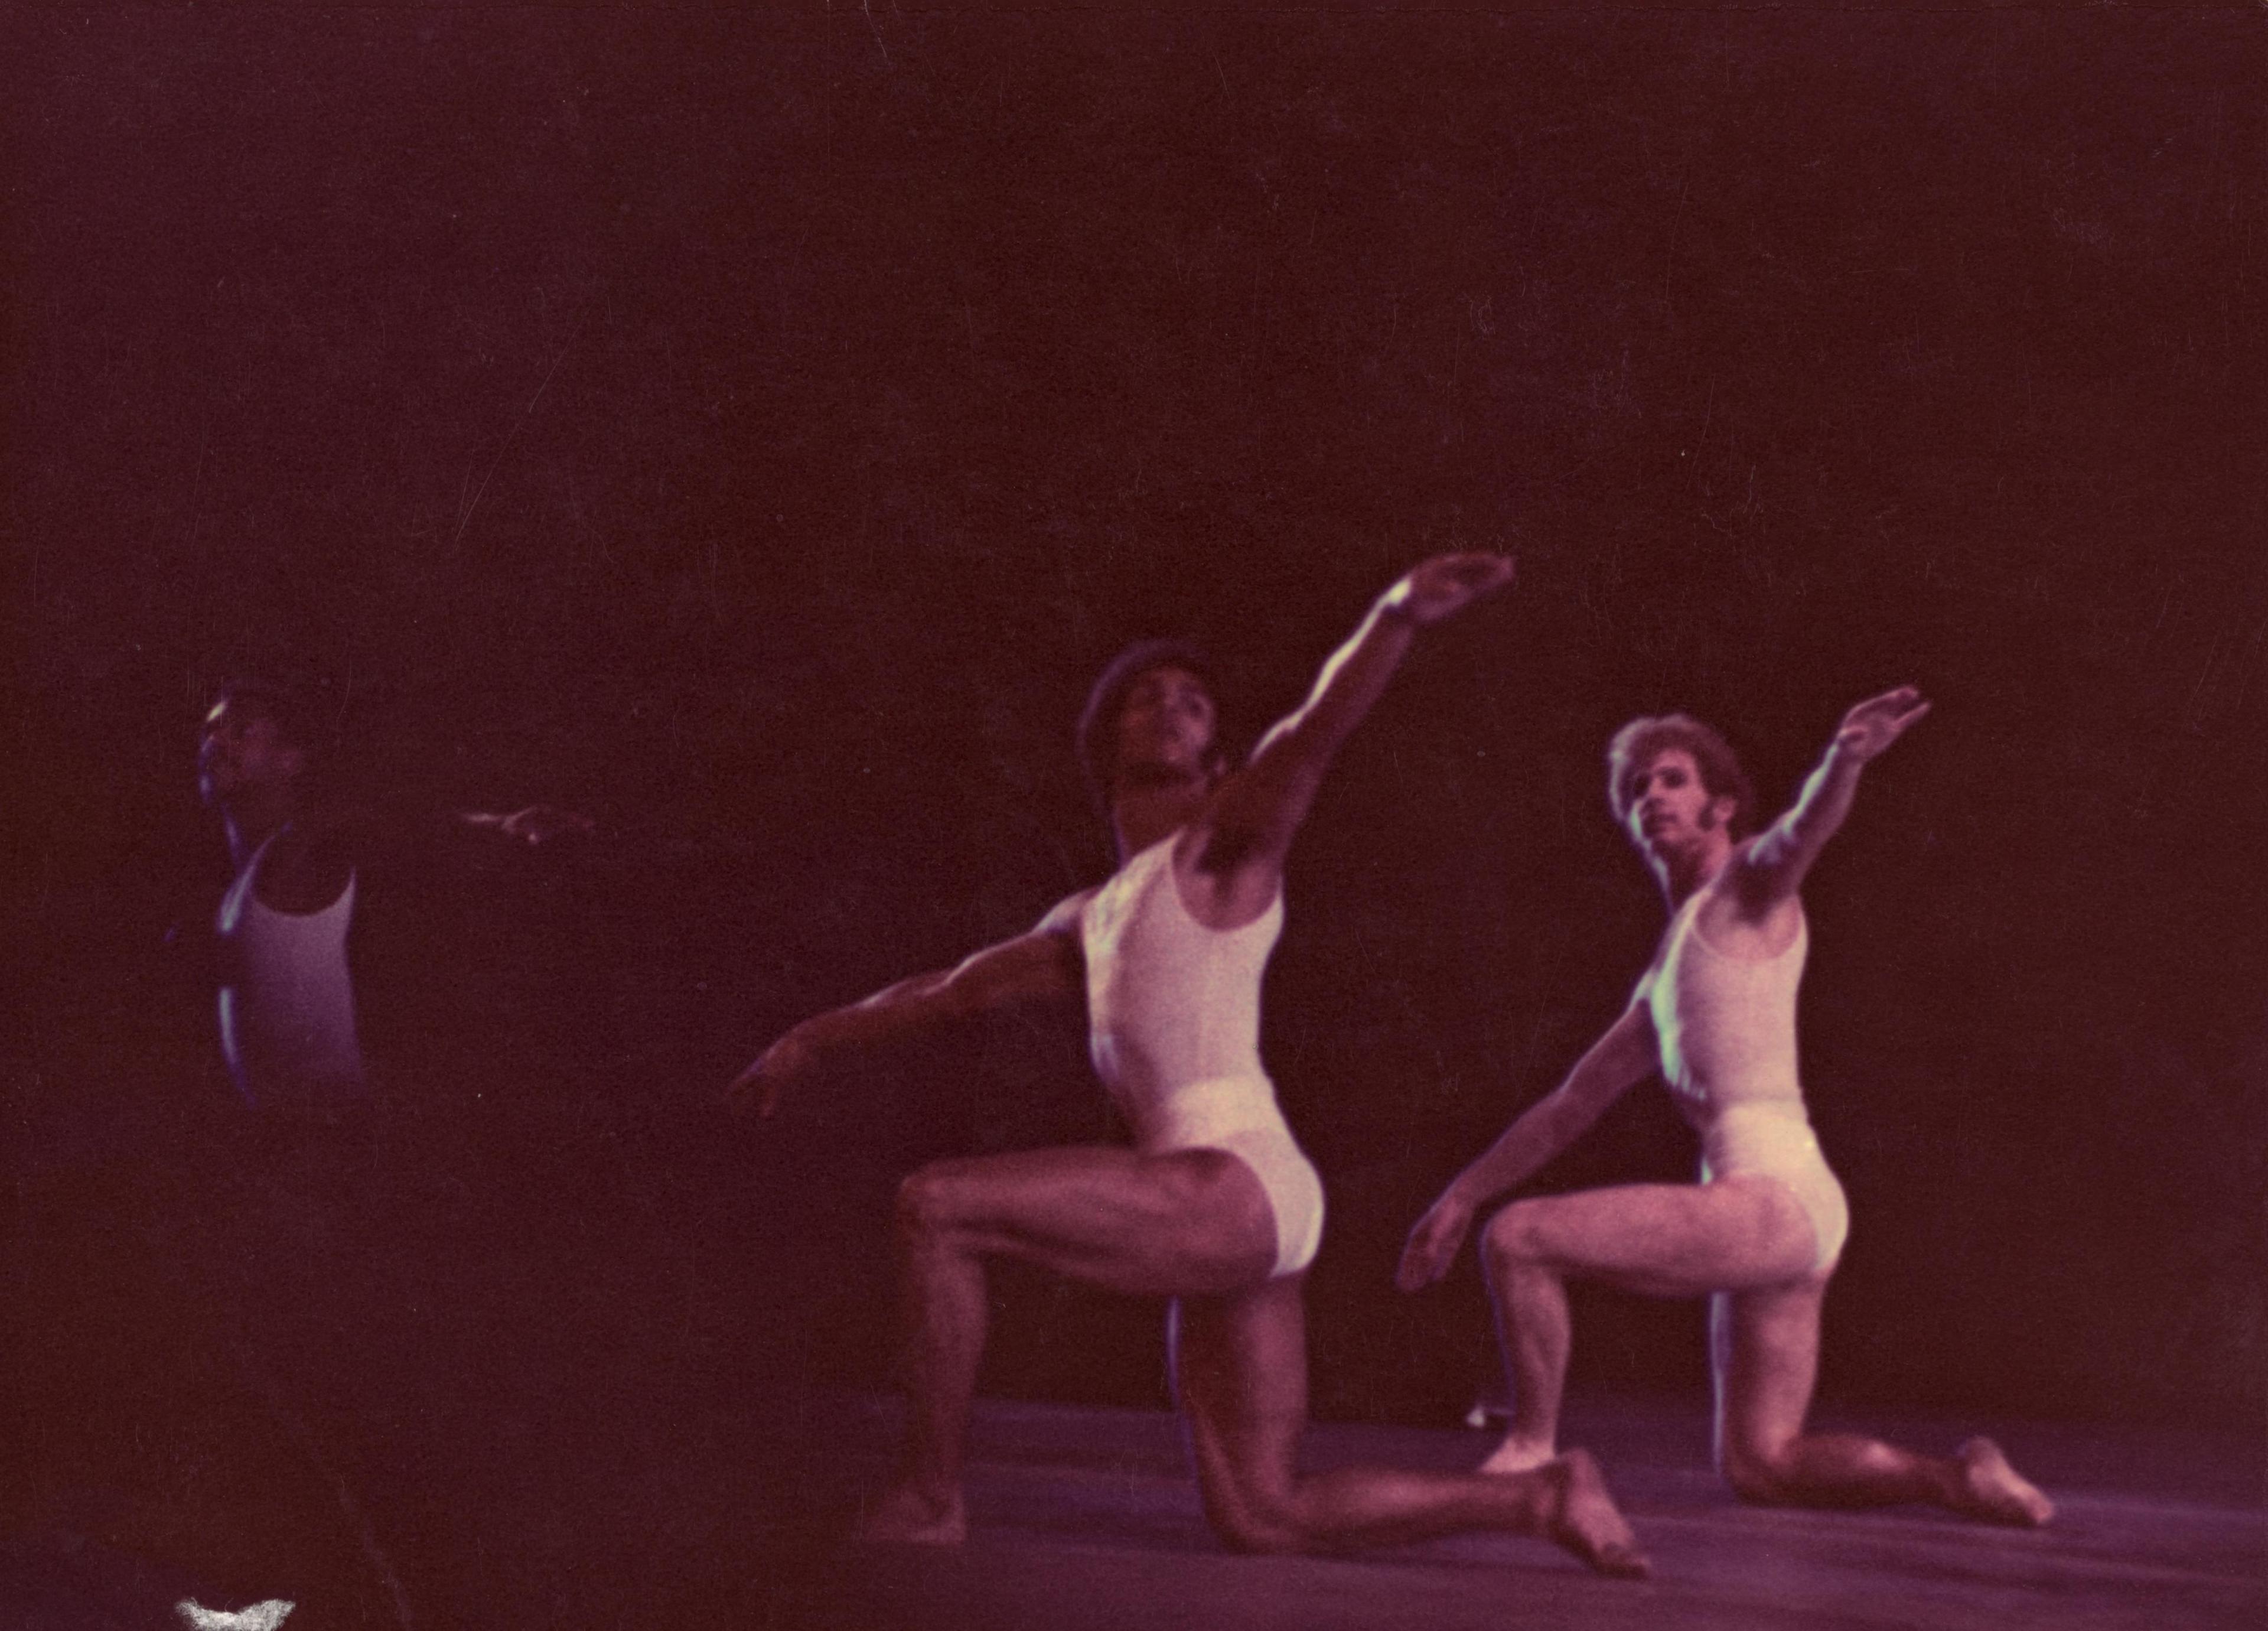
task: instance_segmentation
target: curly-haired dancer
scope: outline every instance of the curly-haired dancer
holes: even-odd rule
[[[1585,1132],[1611,1102],[1658,1067],[1703,1144],[1697,1185],[1638,1185],[1514,1201],[1487,1224],[1481,1247],[1514,1394],[1509,1431],[1484,1471],[1520,1472],[1552,1457],[1571,1332],[1565,1280],[1582,1277],[1653,1296],[1710,1296],[1718,1465],[1737,1494],[1758,1502],[1845,1508],[1929,1502],[1979,1519],[2029,1526],[2047,1523],[2054,1509],[1988,1439],[1970,1439],[1950,1459],[1921,1456],[1865,1436],[1805,1430],[1815,1380],[1822,1302],[1849,1227],[1844,1194],[1812,1134],[1796,1070],[1795,1000],[1808,938],[1799,886],[1847,814],[1862,770],[1929,709],[1910,686],[1852,706],[1793,808],[1756,837],[1739,837],[1753,796],[1728,747],[1716,732],[1683,715],[1632,721],[1609,748],[1609,803],[1662,887],[1673,916],[1657,952],[1622,1017],[1586,1052],[1557,1089],[1529,1109],[1454,1181],[1413,1229],[1397,1276],[1405,1291],[1438,1281],[1454,1258],[1479,1209],[1525,1180]]]
[[[1172,649],[1138,648],[1105,672],[1081,725],[1080,747],[1114,826],[1123,867],[1107,883],[1064,900],[1031,933],[794,1027],[741,1075],[733,1092],[769,1112],[781,1089],[825,1059],[957,1016],[1027,1000],[1084,1004],[1095,1066],[1134,1130],[1134,1147],[1047,1149],[935,1162],[905,1180],[898,1215],[911,1396],[909,1441],[895,1482],[865,1516],[867,1538],[952,1544],[963,1539],[962,1448],[986,1322],[985,1259],[1012,1257],[1119,1291],[1171,1298],[1174,1379],[1209,1520],[1232,1546],[1269,1552],[1340,1550],[1459,1530],[1490,1529],[1548,1537],[1608,1574],[1643,1574],[1646,1566],[1588,1457],[1574,1450],[1509,1479],[1357,1468],[1302,1477],[1294,1465],[1307,1412],[1303,1276],[1322,1236],[1322,1190],[1280,1113],[1257,1050],[1260,978],[1280,927],[1283,862],[1335,753],[1381,695],[1418,631],[1509,582],[1513,565],[1502,557],[1462,554],[1427,560],[1388,590],[1321,673],[1305,703],[1270,730],[1241,768],[1227,769],[1216,747],[1214,700],[1197,663]]]

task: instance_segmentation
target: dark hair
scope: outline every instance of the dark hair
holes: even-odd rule
[[[1106,821],[1109,818],[1119,722],[1128,697],[1137,681],[1148,672],[1168,668],[1182,669],[1195,675],[1218,703],[1213,666],[1204,652],[1189,641],[1160,638],[1136,642],[1116,655],[1095,681],[1080,716],[1075,735],[1077,751],[1094,799]],[[1216,739],[1216,756],[1221,756]]]
[[[1727,826],[1731,837],[1741,838],[1751,822],[1756,801],[1754,787],[1727,740],[1715,729],[1682,712],[1634,719],[1616,733],[1608,749],[1609,803],[1617,823],[1625,823],[1634,798],[1633,780],[1664,750],[1683,749],[1692,755],[1705,791],[1712,799],[1731,798],[1735,805]]]
[[[329,758],[337,734],[335,718],[308,689],[262,675],[244,675],[229,678],[217,689],[206,713],[225,705],[245,716],[269,719],[286,744],[300,750],[311,764]]]

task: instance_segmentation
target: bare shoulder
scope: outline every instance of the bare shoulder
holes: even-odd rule
[[[1772,887],[1772,878],[1754,862],[1755,839],[1744,840],[1715,879],[1703,887],[1695,928],[1715,948],[1735,956],[1769,957],[1786,950],[1800,931],[1803,917],[1800,893]]]
[[[1071,995],[1083,992],[1086,962],[1083,929],[1086,909],[1100,890],[1096,885],[1059,900],[1018,943],[1023,954],[1019,960],[1035,994]]]
[[[1101,885],[1095,885],[1066,897],[1049,910],[1030,933],[1035,938],[1059,937],[1076,938],[1079,934],[1086,908],[1100,891]]]
[[[1199,818],[1176,838],[1171,858],[1173,881],[1182,904],[1195,920],[1215,931],[1230,932],[1246,926],[1266,915],[1282,896],[1281,858],[1272,851],[1243,843]]]
[[[351,845],[340,834],[328,828],[288,825],[272,840],[260,861],[254,888],[261,904],[278,911],[303,915],[324,911],[339,901],[354,873]]]
[[[1629,1067],[1642,1072],[1651,1066],[1659,1056],[1659,1039],[1652,1007],[1652,988],[1659,972],[1659,963],[1649,967],[1626,1007],[1602,1036],[1598,1046],[1626,1059]]]

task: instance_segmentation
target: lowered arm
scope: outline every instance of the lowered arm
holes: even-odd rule
[[[1415,1291],[1439,1280],[1454,1259],[1478,1210],[1531,1177],[1589,1129],[1609,1105],[1654,1069],[1658,1048],[1650,1014],[1644,1001],[1635,1000],[1578,1061],[1557,1089],[1519,1116],[1498,1140],[1454,1179],[1411,1231],[1395,1280],[1403,1291]]]
[[[776,1111],[782,1089],[829,1059],[908,1037],[938,1025],[1021,1004],[1084,998],[1084,963],[1076,929],[1082,895],[1062,903],[1032,932],[976,952],[953,967],[902,979],[857,1002],[806,1019],[781,1037],[728,1086],[727,1103],[769,1117]]]

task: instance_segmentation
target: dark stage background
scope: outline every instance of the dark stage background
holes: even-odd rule
[[[209,915],[225,864],[190,786],[194,724],[218,676],[247,667],[313,683],[335,712],[355,775],[403,811],[557,800],[595,815],[600,836],[534,857],[453,851],[425,880],[415,977],[364,996],[395,1073],[461,1165],[460,1261],[490,1266],[497,1382],[732,1399],[782,1378],[882,1382],[889,1187],[927,1155],[1106,1133],[1074,1033],[1009,1022],[838,1076],[770,1130],[727,1123],[715,1091],[786,1022],[1022,927],[1108,864],[1068,747],[1086,680],[1129,638],[1179,631],[1223,652],[1247,735],[1282,709],[1397,569],[1439,547],[1516,550],[1519,587],[1428,641],[1344,758],[1293,861],[1289,929],[1268,986],[1268,1053],[1333,1207],[1311,1314],[1317,1410],[1345,1418],[1451,1420],[1489,1368],[1477,1275],[1411,1301],[1388,1285],[1401,1235],[1436,1188],[1616,1013],[1659,929],[1659,902],[1603,812],[1602,742],[1630,714],[1681,706],[1726,724],[1771,801],[1789,796],[1848,702],[1911,680],[1937,709],[1877,770],[1812,885],[1804,1071],[1857,1225],[1829,1314],[1827,1400],[2260,1428],[2267,993],[2257,867],[2263,845],[2262,40],[2257,7],[1988,11],[944,10],[880,4],[766,11],[461,6],[14,9],[4,79],[9,623],[6,1148],[17,1177],[18,1361],[86,1376],[163,1288],[166,1167],[226,1105],[201,991],[166,941]],[[990,1388],[1076,1400],[1162,1399],[1157,1312],[1005,1273]],[[1580,1382],[1698,1391],[1698,1312],[1597,1298],[1578,1316]],[[1684,1172],[1690,1141],[1648,1089],[1550,1175],[1564,1184]]]

